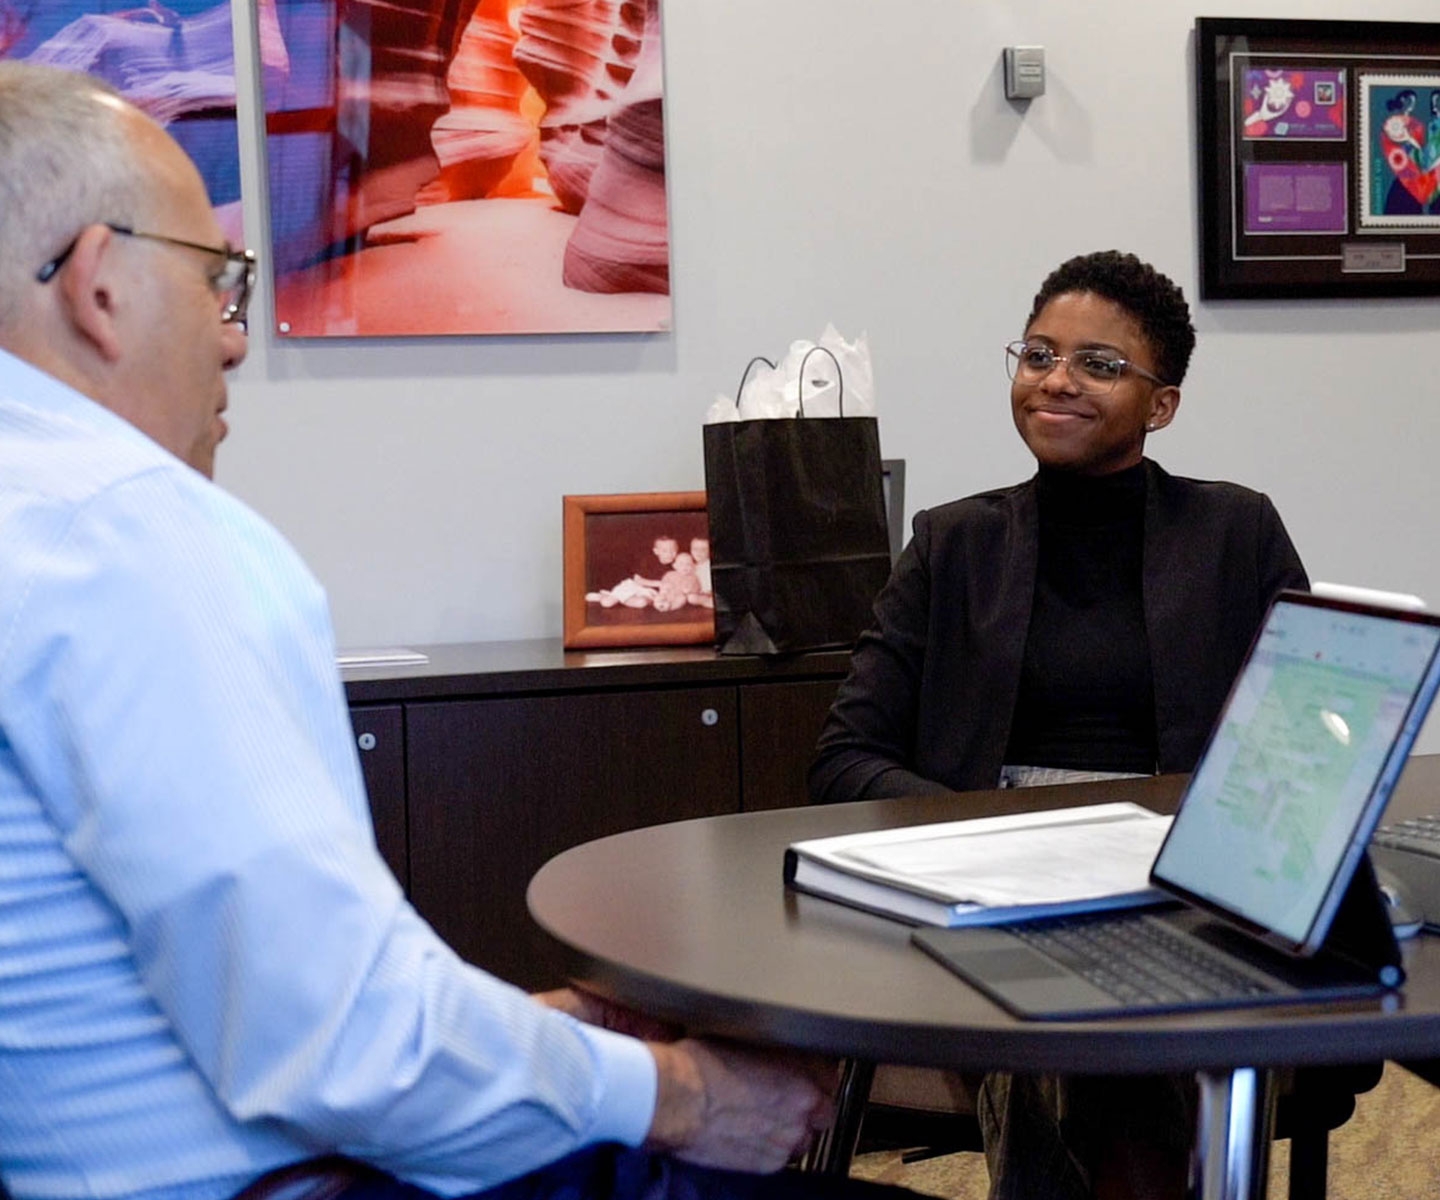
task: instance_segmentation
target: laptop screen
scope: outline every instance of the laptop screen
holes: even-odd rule
[[[1435,690],[1440,617],[1285,593],[1271,608],[1219,718],[1151,872],[1154,881],[1204,906],[1223,911],[1271,942],[1302,953],[1312,953],[1320,943],[1413,742]]]

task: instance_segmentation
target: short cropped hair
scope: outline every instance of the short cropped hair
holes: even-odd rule
[[[1134,255],[1109,249],[1071,258],[1055,269],[1040,287],[1025,325],[1028,330],[1049,301],[1060,295],[1071,293],[1093,293],[1119,306],[1136,321],[1154,356],[1156,373],[1168,384],[1178,385],[1183,381],[1196,341],[1189,308],[1179,285]]]
[[[38,269],[89,225],[99,222],[143,224],[154,193],[134,148],[118,127],[118,110],[96,101],[96,96],[117,96],[110,86],[90,76],[58,68],[8,60],[0,62],[0,331],[12,320]]]

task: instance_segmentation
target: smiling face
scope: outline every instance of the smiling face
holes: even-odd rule
[[[1076,385],[1066,364],[1061,363],[1038,383],[1012,382],[1012,413],[1018,432],[1041,465],[1086,475],[1110,474],[1140,462],[1147,429],[1159,429],[1169,424],[1179,403],[1179,388],[1158,385],[1131,370],[1124,373],[1107,394],[1084,393]],[[1124,308],[1091,292],[1065,292],[1051,298],[1024,333],[1027,341],[1049,346],[1057,355],[1065,356],[1082,349],[1099,350],[1124,358],[1153,373],[1157,370],[1153,352],[1138,324]]]

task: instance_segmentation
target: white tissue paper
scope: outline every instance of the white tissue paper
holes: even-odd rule
[[[848,342],[828,323],[818,342],[795,341],[774,370],[764,362],[756,362],[746,378],[739,399],[719,395],[706,413],[705,424],[740,420],[799,417],[802,400],[805,417],[875,416],[872,367],[866,333],[862,333],[854,342]],[[802,393],[801,366],[805,369]],[[818,345],[822,351],[810,353]]]

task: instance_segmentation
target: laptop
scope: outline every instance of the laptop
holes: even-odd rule
[[[1382,824],[1372,836],[1369,853],[1382,893],[1386,898],[1397,931],[1422,926],[1440,930],[1440,813],[1431,813],[1397,822]],[[1380,592],[1338,584],[1311,582],[1313,592],[1419,610],[1427,606],[1421,597],[1407,593]]]
[[[1369,852],[1383,893],[1394,907],[1403,908],[1426,928],[1440,931],[1440,814],[1430,813],[1379,827],[1373,836]]]
[[[1307,593],[1282,592],[1270,606],[1183,795],[1177,814],[1151,868],[1150,881],[1175,901],[1167,910],[1096,914],[997,927],[916,930],[912,941],[1016,1016],[1040,1019],[1095,1019],[1162,1012],[1372,996],[1403,981],[1399,951],[1365,851],[1440,683],[1440,616]],[[1169,944],[1157,965],[1146,965],[1154,942]]]

